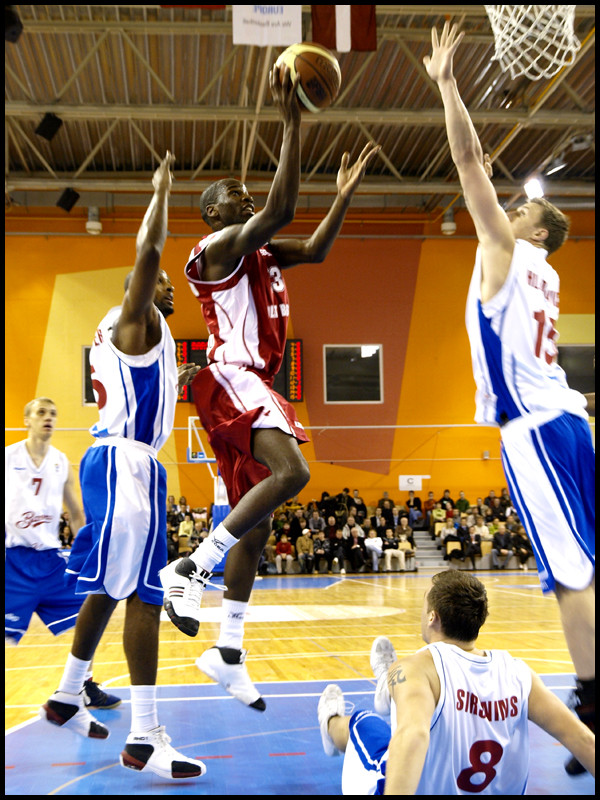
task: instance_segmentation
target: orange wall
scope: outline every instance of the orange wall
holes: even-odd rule
[[[306,501],[326,491],[337,493],[345,486],[359,489],[369,505],[386,489],[396,500],[407,497],[397,489],[400,474],[427,475],[421,493],[464,490],[470,499],[504,486],[496,430],[472,426],[474,389],[463,311],[476,244],[474,238],[409,238],[418,234],[437,234],[439,229],[419,219],[354,211],[324,264],[300,266],[285,272],[291,299],[290,336],[303,340],[305,398],[296,409],[312,440],[303,450],[311,465],[311,481],[300,498]],[[104,234],[95,238],[82,233],[85,217],[82,210],[70,217],[47,209],[7,215],[6,260],[6,428],[22,428],[22,408],[31,397],[43,394],[56,399],[60,424],[53,441],[76,466],[91,440],[87,431],[96,419],[96,408],[82,406],[82,347],[91,343],[95,327],[108,308],[121,301],[123,280],[133,262],[136,232],[144,209],[117,210],[104,223]],[[325,405],[323,398],[323,344],[383,344],[384,403],[364,406]],[[572,213],[572,238],[551,260],[561,275],[561,318],[595,314],[594,240],[580,237],[593,236],[594,214]],[[173,235],[164,247],[163,264],[175,285],[176,313],[168,320],[175,338],[202,338],[207,335],[199,307],[184,279],[183,268],[192,247],[208,230],[189,215],[174,210],[168,227]],[[186,464],[187,418],[195,413],[192,405],[178,404],[174,433],[160,455],[169,475],[169,493],[185,495],[194,505],[211,503],[214,489],[207,466]],[[287,230],[285,235],[310,233],[320,217],[305,216]],[[458,234],[473,235],[469,218],[457,212]],[[23,438],[23,431],[6,431],[6,444]],[[52,235],[31,235],[35,231],[52,231]]]

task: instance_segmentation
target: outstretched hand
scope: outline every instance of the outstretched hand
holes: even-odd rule
[[[153,176],[152,181],[155,192],[156,191],[161,188],[166,188],[168,192],[171,187],[173,176],[171,170],[176,158],[168,150],[165,156],[156,170]]]
[[[179,391],[180,393],[184,386],[191,382],[191,381],[200,370],[200,366],[198,366],[193,363],[185,363],[178,366],[178,379]]]
[[[289,68],[286,64],[278,67],[275,64],[269,73],[269,84],[274,101],[279,108],[285,123],[294,123],[299,124],[301,120],[301,111],[300,104],[296,90],[299,83],[299,75],[292,81]]]
[[[464,32],[459,32],[458,26],[446,21],[443,28],[439,42],[436,28],[432,28],[432,55],[423,57],[423,62],[430,78],[438,83],[441,80],[448,80],[453,78],[453,57],[459,44],[464,36]]]
[[[354,164],[349,167],[350,154],[346,152],[342,155],[341,165],[337,177],[337,183],[338,193],[345,198],[353,194],[365,175],[367,165],[372,158],[381,150],[381,146],[370,141],[365,146]]]

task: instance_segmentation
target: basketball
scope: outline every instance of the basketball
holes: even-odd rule
[[[277,67],[284,65],[289,67],[292,81],[298,74],[300,78],[297,90],[299,100],[306,110],[316,113],[330,106],[337,98],[341,85],[341,71],[336,57],[331,51],[320,45],[308,42],[291,45],[280,55],[276,62]]]

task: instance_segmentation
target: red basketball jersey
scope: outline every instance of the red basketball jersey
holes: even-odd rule
[[[223,232],[217,231],[203,238],[192,250],[184,271],[191,289],[202,305],[202,312],[209,331],[207,355],[208,363],[232,364],[256,371],[267,383],[271,384],[281,364],[285,350],[289,308],[288,294],[280,267],[267,244],[253,253],[242,258],[234,271],[222,281],[207,282],[201,279],[204,249]]]

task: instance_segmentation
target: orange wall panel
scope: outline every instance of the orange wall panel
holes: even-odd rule
[[[401,220],[397,215],[355,213],[323,264],[299,266],[285,272],[290,295],[290,335],[304,341],[304,401],[295,407],[312,440],[303,448],[313,476],[301,499],[319,498],[323,490],[336,493],[346,486],[359,489],[370,505],[385,491],[401,500],[397,479],[403,474],[424,475],[422,496],[431,488],[438,497],[445,487],[473,498],[503,486],[497,429],[472,426],[475,392],[464,320],[465,303],[476,247],[468,214],[457,212],[460,238],[418,236],[429,227],[421,219]],[[57,401],[60,428],[54,440],[76,466],[90,442],[88,430],[96,418],[96,408],[82,406],[82,347],[91,343],[95,327],[110,306],[121,302],[123,281],[135,258],[135,236],[144,210],[129,209],[108,219],[101,237],[78,234],[86,219],[54,214],[7,214],[5,285],[6,428],[22,428],[23,405],[37,394],[47,394]],[[323,344],[383,344],[384,402],[357,406],[325,404],[323,384]],[[594,315],[595,309],[593,214],[572,214],[572,239],[550,259],[561,275],[561,315]],[[175,338],[204,338],[207,334],[199,305],[189,289],[182,271],[192,248],[207,229],[200,220],[175,214],[161,263],[174,282],[176,313],[168,320]],[[160,456],[168,471],[169,493],[186,495],[193,504],[207,505],[212,501],[213,483],[207,465],[187,464],[188,416],[196,416],[193,404],[178,404],[174,432]],[[285,235],[307,235],[320,219],[315,215],[291,225]],[[6,431],[6,444],[24,437],[21,431]],[[43,236],[38,230],[57,232]]]

